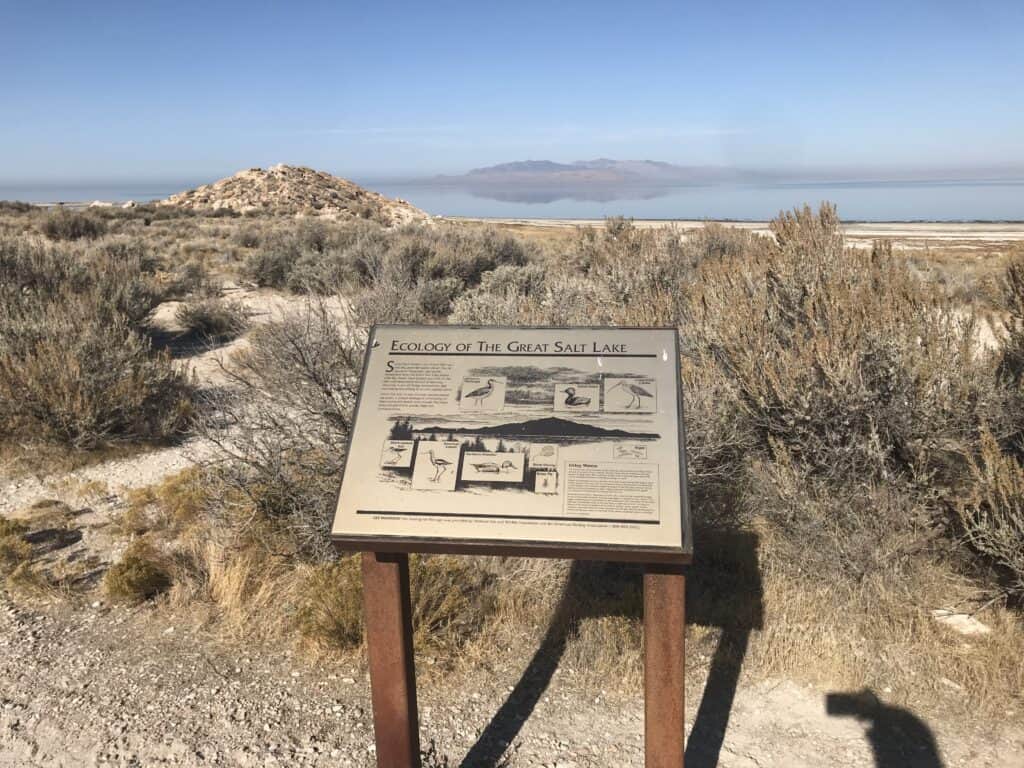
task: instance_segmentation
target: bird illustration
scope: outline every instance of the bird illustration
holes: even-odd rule
[[[488,379],[486,386],[480,387],[471,391],[463,396],[463,400],[475,400],[477,407],[482,407],[483,401],[493,393],[494,387],[497,382],[493,379]]]
[[[568,387],[562,391],[566,396],[564,402],[565,405],[569,407],[582,407],[590,404],[592,398],[575,395],[576,390],[572,387]]]
[[[495,462],[471,462],[471,466],[479,473],[498,473],[500,468]]]
[[[635,408],[639,409],[641,405],[641,397],[653,398],[655,396],[645,388],[638,385],[621,381],[611,387],[609,391],[613,390],[618,387],[623,387],[625,391],[629,394],[631,398],[629,403],[625,408]]]
[[[435,474],[431,481],[436,483],[451,464],[451,462],[442,458],[435,457],[433,450],[429,448],[428,453],[429,460],[435,469]]]
[[[389,445],[387,450],[394,455],[385,460],[385,464],[393,465],[398,463],[402,458],[403,453],[408,450],[408,446],[398,445]]]
[[[509,460],[505,460],[507,461],[503,461],[500,468],[502,472],[511,471],[515,469],[516,467],[515,463]]]
[[[644,451],[643,447],[635,446],[631,447],[621,446],[617,446],[617,454],[622,457],[626,456],[630,456],[634,458],[644,458]]]

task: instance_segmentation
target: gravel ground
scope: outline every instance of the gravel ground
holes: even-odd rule
[[[17,607],[5,595],[0,612],[0,765],[31,766],[373,766],[374,760],[368,681],[362,660],[315,664],[292,656],[287,650],[216,641],[199,628],[172,619],[162,609],[59,605],[43,610]],[[864,725],[853,718],[827,716],[822,692],[775,680],[738,691],[719,752],[717,724],[705,722],[691,744],[689,768],[780,766],[807,768],[868,766],[938,768],[932,756],[916,742],[912,725],[896,720],[892,731],[907,734],[898,751],[875,762]],[[643,765],[642,734],[643,711],[639,696],[604,695],[578,687],[564,669],[556,674],[513,739],[501,764],[509,767],[614,768]],[[523,671],[513,658],[507,668],[448,673],[422,669],[420,677],[421,728],[430,766],[492,766],[496,762],[475,744]],[[959,730],[953,722],[933,729],[945,766],[1024,766],[1024,732],[994,725],[985,731]],[[691,690],[688,723],[693,724],[702,694],[699,685]],[[523,712],[506,712],[505,727],[522,719]],[[463,762],[466,754],[477,756],[479,762]]]

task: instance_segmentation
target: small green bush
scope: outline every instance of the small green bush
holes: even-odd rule
[[[419,284],[417,292],[417,297],[420,308],[426,317],[437,318],[447,317],[451,310],[453,300],[461,291],[461,282],[454,278],[441,278],[426,281]]]

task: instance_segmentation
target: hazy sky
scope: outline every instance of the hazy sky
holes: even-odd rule
[[[357,177],[450,172],[516,159],[572,160],[600,157],[756,167],[877,167],[1024,166],[1024,3],[1020,0],[906,2],[898,0],[625,3],[619,2],[311,2],[47,2],[43,0],[0,0],[0,181],[126,178],[213,178],[245,167],[286,161]]]

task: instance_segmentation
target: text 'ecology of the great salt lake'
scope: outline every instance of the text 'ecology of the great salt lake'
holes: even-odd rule
[[[562,328],[475,328],[452,326],[377,326],[372,331],[333,530],[337,543],[367,549],[380,545],[415,551],[417,543],[431,542],[434,549],[459,551],[459,542],[511,550],[562,546],[571,551],[648,552],[684,559],[691,551],[686,496],[677,331],[672,329]]]

